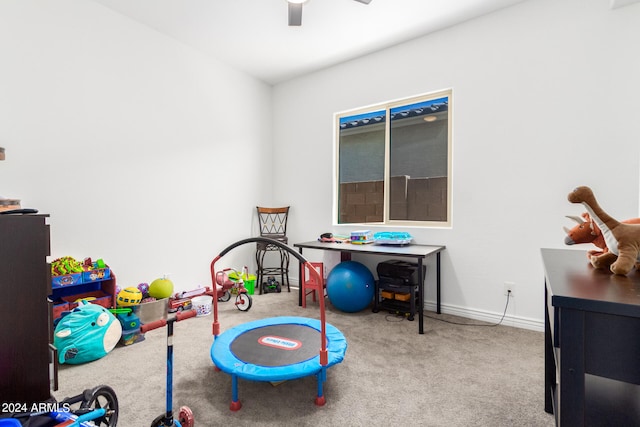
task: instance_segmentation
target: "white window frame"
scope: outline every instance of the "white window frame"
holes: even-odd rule
[[[433,92],[395,100],[340,112],[334,114],[334,146],[333,187],[333,226],[363,226],[368,227],[373,226],[439,228],[452,228],[452,183],[453,179],[452,170],[453,161],[452,157],[453,151],[453,90],[449,88]],[[390,139],[391,119],[390,110],[397,107],[419,103],[444,97],[448,98],[447,129],[447,171],[446,220],[440,221],[389,220],[390,200]],[[383,222],[339,223],[340,194],[339,169],[340,161],[339,155],[340,149],[340,119],[348,117],[381,110],[386,110],[385,129],[384,202]]]

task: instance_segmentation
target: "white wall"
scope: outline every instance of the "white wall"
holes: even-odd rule
[[[508,309],[508,323],[539,329],[543,318],[543,276],[539,247],[562,247],[564,215],[583,211],[565,200],[568,192],[577,185],[592,185],[604,208],[620,219],[638,216],[639,194],[640,126],[637,103],[640,92],[640,62],[635,41],[640,40],[640,4],[610,10],[606,0],[532,0],[394,48],[282,84],[273,88],[92,2],[77,0],[3,0],[0,4],[0,145],[6,148],[7,161],[0,162],[0,194],[51,215],[52,256],[102,257],[114,268],[121,286],[130,286],[169,273],[180,290],[208,282],[208,263],[229,243],[254,234],[256,204],[291,204],[290,241],[314,240],[323,231],[348,232],[350,227],[332,227],[333,112],[451,87],[454,91],[453,229],[409,229],[418,242],[447,245],[443,258],[443,311],[491,320],[499,318],[504,307],[503,281],[516,282],[515,296]],[[231,253],[226,265],[238,267],[254,258],[248,245]],[[428,288],[427,303],[435,300],[434,288]],[[273,168],[264,165],[272,157],[280,160]],[[434,281],[434,268],[430,264],[429,281]]]
[[[443,258],[443,311],[486,320],[498,320],[504,309],[503,282],[516,282],[515,294],[507,313],[507,323],[541,330],[543,323],[543,271],[540,247],[563,247],[563,225],[570,225],[564,215],[582,213],[581,207],[567,203],[566,196],[577,185],[591,185],[605,210],[621,219],[638,216],[639,194],[638,180],[640,145],[639,97],[640,93],[640,57],[636,54],[640,31],[640,4],[610,11],[607,0],[532,0],[381,52],[276,86],[274,90],[274,127],[275,153],[286,167],[275,169],[275,199],[292,206],[290,233],[292,242],[311,240],[326,231],[347,233],[353,228],[332,226],[331,204],[332,196],[333,129],[332,116],[335,112],[446,88],[453,88],[453,227],[449,229],[408,229],[418,243],[447,245]],[[433,286],[427,292],[427,303],[435,301]],[[435,271],[430,265],[429,281],[433,284]],[[335,256],[326,256],[329,263],[337,262]],[[308,256],[322,258],[322,252]]]
[[[52,258],[64,256],[103,258],[114,269],[121,287],[136,285],[169,273],[178,290],[209,283],[209,262],[230,243],[253,234],[255,205],[268,203],[272,196],[271,180],[261,164],[272,155],[271,87],[95,3],[79,0],[3,0],[0,4],[0,146],[6,147],[6,161],[0,162],[0,196],[22,199],[22,205],[50,214]],[[224,259],[236,269],[254,259],[252,248],[242,247]]]

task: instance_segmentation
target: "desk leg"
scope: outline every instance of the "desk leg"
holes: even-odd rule
[[[425,278],[423,274],[423,258],[418,258],[418,308],[419,330],[419,334],[424,334],[424,329],[423,325],[424,323],[423,317],[424,305],[424,284]]]
[[[302,271],[303,267],[302,263],[299,262],[299,274],[298,281],[299,287],[298,285],[299,299],[299,306],[302,306],[302,296],[303,298],[302,291]],[[299,252],[302,256],[303,251],[304,250],[300,246],[299,251]]]
[[[437,284],[436,282],[437,290],[437,314],[441,314],[441,255],[439,251],[436,255],[436,270],[437,278],[436,277]]]

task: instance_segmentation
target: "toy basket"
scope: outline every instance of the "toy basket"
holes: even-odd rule
[[[204,295],[202,296],[194,297],[192,300],[193,307],[196,311],[198,317],[206,316],[212,313],[212,297],[208,295]]]
[[[256,279],[256,275],[244,274],[239,274],[242,278],[244,286],[248,294],[253,295],[255,290]],[[235,282],[239,281],[238,280],[238,272],[233,271],[228,274],[229,279]]]

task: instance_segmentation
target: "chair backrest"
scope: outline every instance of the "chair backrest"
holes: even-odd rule
[[[285,207],[279,207],[275,208],[263,207],[257,207],[259,223],[260,237],[277,238],[286,236],[287,222],[288,218],[289,206]]]
[[[315,276],[311,274],[311,273],[308,269],[307,265],[305,263],[303,274],[303,283],[308,284],[310,283],[315,284]],[[318,271],[319,275],[322,279],[322,283],[324,286],[324,264],[321,262],[310,262],[311,266]]]

